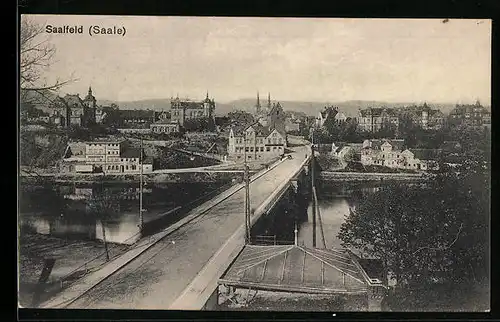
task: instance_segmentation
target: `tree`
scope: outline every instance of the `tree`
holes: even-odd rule
[[[109,261],[110,258],[109,253],[106,236],[106,229],[105,227],[106,223],[116,215],[119,208],[119,200],[117,196],[113,194],[109,191],[105,189],[101,182],[101,188],[97,189],[96,193],[92,195],[90,199],[87,200],[87,206],[89,214],[101,222],[101,227],[106,256],[106,260]]]
[[[49,43],[48,38],[45,36],[44,27],[27,16],[21,16],[20,43],[20,81],[21,103],[40,103],[40,99],[44,102],[48,101],[52,101],[53,97],[50,93],[57,90],[75,79],[62,80],[58,79],[51,83],[47,83],[43,76],[45,69],[49,67],[53,62],[54,55],[56,51],[55,47]]]
[[[360,160],[360,156],[353,148],[349,148],[343,157],[343,161],[350,163],[355,162],[359,162]]]
[[[482,278],[487,279],[488,256],[489,202],[489,180],[487,172],[467,171],[458,173],[442,173],[434,180],[424,186],[390,185],[365,198],[357,208],[350,214],[342,225],[338,236],[343,246],[358,249],[362,254],[379,258],[385,261],[388,271],[396,277],[398,290],[431,287],[437,281],[448,285],[471,284]]]

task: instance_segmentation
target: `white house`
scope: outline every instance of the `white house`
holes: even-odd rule
[[[247,126],[239,127],[234,127],[230,129],[228,145],[228,153],[229,159],[238,160],[244,160],[246,154],[247,161],[258,160],[262,160],[271,159],[283,155],[286,145],[286,138],[285,134],[280,132],[276,129],[271,130],[257,122]]]

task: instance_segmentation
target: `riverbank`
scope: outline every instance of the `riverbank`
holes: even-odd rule
[[[181,183],[186,182],[190,183],[195,182],[216,182],[242,178],[243,163],[231,163],[195,168],[182,168],[162,169],[147,173],[143,173],[143,178],[146,182]],[[50,173],[39,171],[29,174],[21,171],[21,184],[50,183],[118,183],[139,182],[140,178],[140,174],[114,174],[92,173],[88,174],[66,173]],[[280,158],[275,158],[264,162],[249,162],[248,166],[251,174],[255,173],[269,166]]]
[[[47,183],[120,183],[140,182],[140,174],[107,175],[99,174],[56,174],[58,175],[46,176],[21,176],[21,184],[32,184],[44,182]],[[222,172],[176,172],[170,173],[166,172],[150,173],[143,174],[143,180],[147,183],[152,182],[177,183],[208,182],[214,182],[231,180],[236,176],[242,176],[235,172],[228,171],[226,172],[220,171]]]
[[[88,271],[97,268],[106,262],[104,243],[97,241],[88,241],[67,239],[37,234],[21,234],[19,238],[18,269],[19,277],[19,304],[24,307],[31,307],[34,292],[42,271],[45,259],[52,258],[56,260],[52,271],[45,285],[44,290],[40,300],[46,300],[53,294],[59,291],[61,287],[61,280],[65,280],[65,286],[73,280]],[[108,243],[110,259],[123,254],[130,246]]]
[[[433,174],[421,173],[375,173],[351,172],[329,171],[322,171],[320,174],[320,178],[324,180],[333,181],[387,181],[391,180],[402,181],[420,181],[427,180],[433,177]]]
[[[318,311],[329,312],[362,311],[366,310],[366,296],[361,295],[341,296],[314,295],[306,294],[281,292],[257,291],[252,290],[248,295],[250,300],[247,306],[242,306],[228,300],[223,303],[219,304],[216,310],[221,311],[264,311],[268,310],[275,311]],[[239,298],[243,299],[247,298],[247,291],[240,291]]]

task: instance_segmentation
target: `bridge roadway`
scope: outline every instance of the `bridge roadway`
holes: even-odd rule
[[[185,291],[192,282],[213,258],[215,254],[220,254],[220,250],[244,223],[244,199],[245,191],[242,189],[198,217],[167,236],[115,273],[70,304],[67,308],[116,309],[168,309]],[[256,209],[264,203],[285,181],[290,179],[298,170],[305,160],[305,153],[310,154],[309,146],[293,147],[292,159],[288,159],[250,184],[251,209]]]

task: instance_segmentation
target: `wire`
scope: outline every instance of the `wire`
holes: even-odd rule
[[[185,231],[191,229],[195,224],[199,224],[201,218],[209,219],[217,217],[213,216],[205,217],[209,213],[211,209],[212,209],[223,201],[240,191],[243,188],[240,188],[216,204],[210,207],[205,211],[191,220],[184,224],[173,232],[156,240],[157,239],[151,238],[152,240],[145,244],[136,246],[130,249],[141,247],[148,246],[154,243],[165,242],[166,237],[169,237],[167,242],[160,249],[154,253],[130,272],[126,273],[125,275],[118,279],[118,283],[122,281],[138,270],[165,249],[173,244],[177,241],[185,240],[181,236],[185,235],[185,232],[180,234],[181,229]],[[210,192],[192,201],[183,207],[184,208],[203,198],[216,193]],[[251,182],[255,181],[275,167],[271,166],[265,172],[258,176],[250,179]],[[221,192],[227,190],[222,188],[228,187],[233,185],[230,183],[216,190]],[[89,293],[85,293],[72,300],[74,302]],[[89,302],[86,306],[87,307],[99,298],[95,296],[93,301]],[[278,162],[276,165],[280,164],[282,162]],[[137,260],[138,257],[132,260]],[[175,237],[177,232],[177,239]],[[138,255],[141,256],[142,254]]]

